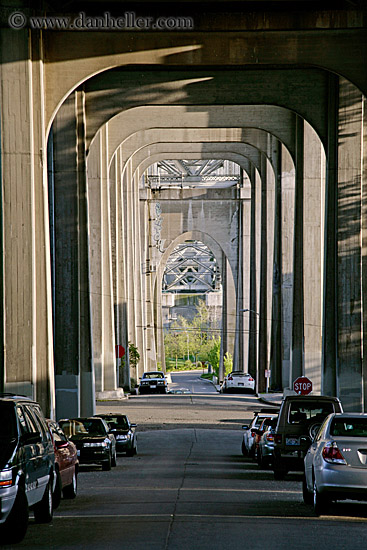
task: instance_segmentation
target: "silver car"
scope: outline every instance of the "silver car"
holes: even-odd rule
[[[313,504],[316,514],[326,513],[330,502],[344,499],[361,500],[367,500],[367,413],[332,413],[324,421],[305,455],[304,464],[305,470],[303,482],[303,497],[306,504]]]

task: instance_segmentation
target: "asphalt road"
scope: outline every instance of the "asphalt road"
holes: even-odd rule
[[[336,504],[328,516],[316,517],[311,508],[303,504],[302,499],[300,474],[289,474],[285,481],[275,481],[271,471],[262,469],[241,454],[242,423],[252,416],[251,410],[258,405],[253,397],[195,393],[190,395],[138,396],[125,401],[98,404],[97,413],[108,410],[125,412],[133,422],[138,422],[138,455],[134,457],[119,456],[117,467],[108,472],[102,472],[100,467],[81,467],[78,496],[72,501],[62,500],[51,524],[36,525],[32,518],[24,541],[15,547],[32,550],[67,549],[191,550],[268,549],[272,550],[315,549],[322,548],[353,549],[366,547],[367,517],[367,504]]]

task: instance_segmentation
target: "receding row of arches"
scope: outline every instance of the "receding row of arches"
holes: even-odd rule
[[[167,71],[160,51],[140,50],[127,66],[122,57],[113,64],[98,57],[87,72],[81,58],[83,79],[67,74],[68,88],[48,93],[41,130],[32,125],[33,149],[43,143],[44,166],[38,167],[32,159],[33,182],[29,196],[24,196],[27,224],[35,223],[30,236],[21,233],[20,213],[14,215],[4,192],[5,249],[10,250],[13,242],[6,225],[15,217],[23,252],[4,259],[5,340],[9,337],[9,347],[4,362],[4,387],[34,395],[55,416],[93,413],[96,392],[117,392],[121,380],[126,388],[146,370],[154,370],[159,361],[164,367],[161,282],[168,258],[177,245],[189,239],[203,242],[217,258],[223,286],[221,358],[228,350],[233,353],[235,367],[256,374],[259,391],[265,386],[264,372],[270,369],[274,387],[289,388],[297,375],[306,374],[313,380],[316,391],[339,395],[348,409],[365,408],[365,323],[364,192],[365,134],[363,90],[324,67],[259,67],[190,66],[186,55],[194,45],[178,48],[186,60]],[[241,180],[228,188],[155,189],[142,183],[149,167],[158,162],[189,160],[228,160],[240,165]],[[127,359],[121,376],[115,354],[115,345],[127,347],[130,340],[140,349],[141,357],[137,372],[131,372]],[[10,307],[16,282],[33,300],[20,311]],[[11,174],[15,160],[3,125],[2,136],[8,140],[2,153],[6,175]],[[28,318],[33,320],[20,347],[24,365],[16,367],[15,345]],[[23,274],[19,269],[28,247],[32,252]],[[50,62],[49,83],[58,67]],[[154,69],[147,63],[156,56]]]

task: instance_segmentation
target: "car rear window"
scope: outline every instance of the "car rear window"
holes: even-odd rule
[[[331,425],[330,432],[331,436],[362,437],[367,437],[367,418],[360,418],[336,419],[334,418]]]
[[[289,416],[289,422],[292,424],[300,424],[304,422],[311,421],[322,421],[329,414],[334,412],[334,408],[333,403],[324,403],[321,405],[317,403],[313,403],[298,401],[290,403]]]
[[[13,403],[0,402],[0,420],[1,418],[0,427],[0,440],[9,440],[17,437],[17,430],[15,418],[15,411]]]
[[[117,417],[110,417],[104,419],[106,420],[111,430],[112,429],[127,429],[128,427],[128,423],[126,417],[119,416]]]

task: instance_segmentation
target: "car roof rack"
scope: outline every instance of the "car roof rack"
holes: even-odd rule
[[[267,413],[271,414],[275,414],[279,413],[280,407],[274,408],[276,407],[262,408],[256,411],[254,411],[254,415]]]
[[[28,396],[22,394],[18,394],[10,392],[0,392],[0,397],[8,397],[25,398],[31,400],[32,400],[32,398]]]

